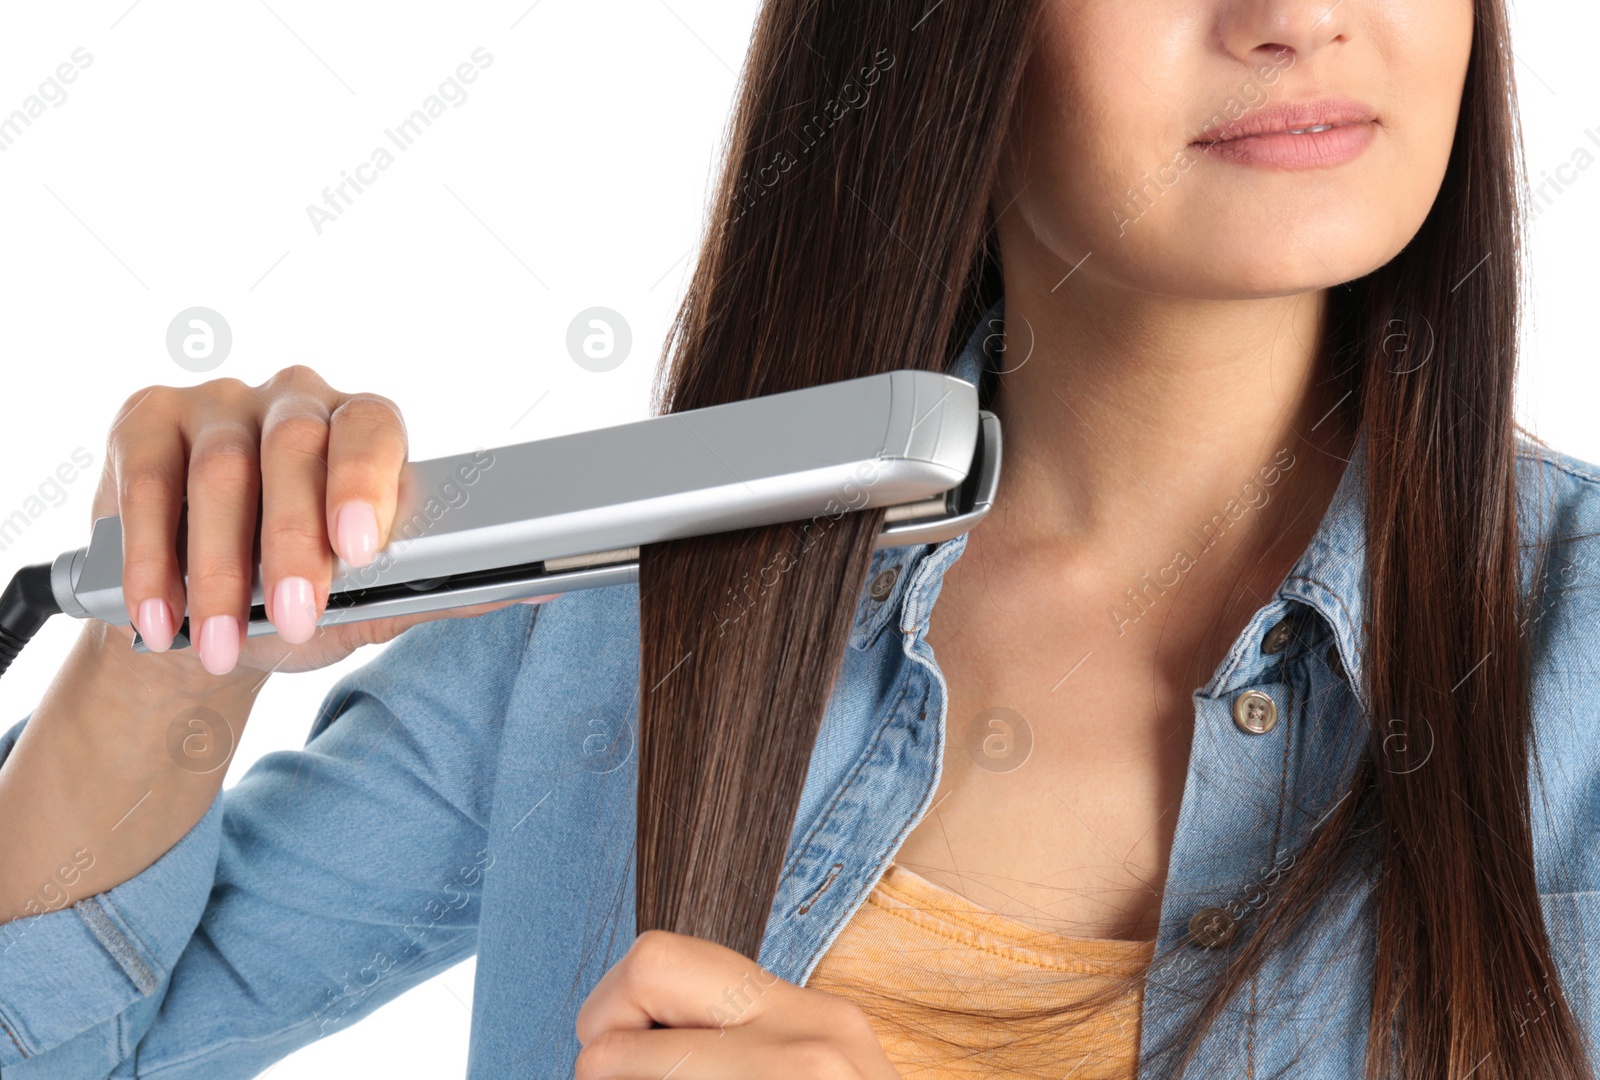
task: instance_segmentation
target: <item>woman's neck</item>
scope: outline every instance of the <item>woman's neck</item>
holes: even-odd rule
[[[1005,468],[995,514],[1001,524],[986,546],[1083,557],[1105,566],[1165,561],[1190,535],[1243,501],[1252,506],[1230,526],[1230,540],[1215,550],[1254,564],[1272,555],[1292,531],[1291,558],[1308,539],[1342,474],[1352,439],[1353,398],[1343,401],[1316,358],[1327,294],[1319,292],[1255,300],[1191,300],[1134,293],[1099,280],[1083,265],[1062,283],[1056,259],[1036,253],[1037,267],[1007,251],[1005,277],[1006,349],[995,407],[1005,429]]]

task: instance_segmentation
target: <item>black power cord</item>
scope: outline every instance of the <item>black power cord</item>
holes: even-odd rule
[[[0,676],[4,673],[18,654],[50,616],[62,611],[55,599],[50,583],[52,564],[47,562],[27,566],[18,571],[0,596]]]

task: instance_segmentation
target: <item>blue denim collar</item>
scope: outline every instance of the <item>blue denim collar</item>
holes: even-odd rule
[[[1329,626],[1341,665],[1358,697],[1364,702],[1361,643],[1364,639],[1366,439],[1364,430],[1355,438],[1350,459],[1313,538],[1275,593],[1275,599],[1300,603],[1319,613]],[[931,599],[919,591],[919,601],[901,608],[910,582],[930,554],[938,553],[939,576],[965,549],[967,533],[941,544],[879,550],[873,559],[867,582],[887,582],[893,574],[893,586],[876,601],[869,590],[859,606],[851,644],[859,649],[868,648],[896,612],[901,613],[901,630],[919,634],[931,613]],[[947,364],[946,373],[977,385],[985,369],[998,370],[1001,351],[991,346],[1003,338],[1004,298],[999,299],[979,319],[962,350]],[[1218,671],[1221,680],[1249,654],[1259,655],[1260,640],[1284,616],[1284,605],[1270,604],[1247,629],[1235,652]]]
[[[1332,629],[1340,661],[1359,701],[1366,705],[1362,661],[1365,636],[1366,548],[1366,434],[1364,429],[1357,433],[1346,468],[1311,542],[1279,588],[1278,597],[1301,601],[1320,613]]]
[[[1004,320],[1004,301],[1002,297],[989,308],[975,326],[963,348],[945,369],[947,374],[977,385],[983,371],[987,368],[996,368],[995,355],[985,345],[1003,335]]]

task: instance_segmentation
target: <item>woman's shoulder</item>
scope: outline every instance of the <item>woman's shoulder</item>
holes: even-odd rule
[[[1528,437],[1518,441],[1518,468],[1524,578],[1535,583],[1531,618],[1537,622],[1535,645],[1542,673],[1556,674],[1565,692],[1583,697],[1583,708],[1600,710],[1600,664],[1596,647],[1600,640],[1600,466]]]
[[[1525,579],[1535,582],[1528,625],[1532,630],[1534,740],[1531,747],[1539,793],[1530,819],[1539,866],[1540,888],[1551,935],[1567,950],[1586,949],[1584,922],[1600,909],[1600,852],[1591,841],[1596,825],[1593,792],[1600,788],[1600,622],[1600,466],[1529,438],[1518,446]]]
[[[1532,552],[1548,546],[1551,558],[1549,572],[1560,573],[1563,558],[1595,563],[1590,572],[1600,575],[1600,466],[1525,435],[1518,442],[1518,484],[1524,547]]]
[[[1600,466],[1547,444],[1526,433],[1520,433],[1517,444],[1517,455],[1524,475],[1530,472],[1568,480],[1578,490],[1586,493],[1591,499],[1600,493]]]

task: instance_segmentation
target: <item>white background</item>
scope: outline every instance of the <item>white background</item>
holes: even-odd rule
[[[516,0],[468,5],[239,0],[84,3],[0,7],[0,116],[17,106],[80,46],[94,58],[67,93],[1,154],[0,324],[6,392],[0,434],[0,518],[13,512],[80,446],[95,462],[0,558],[0,583],[20,566],[86,543],[89,506],[111,416],[128,395],[148,384],[189,385],[227,374],[256,384],[287,363],[308,363],[339,389],[380,391],[403,406],[416,459],[642,418],[661,342],[685,281],[757,3],[738,0]],[[1600,461],[1600,425],[1596,424],[1595,242],[1600,239],[1600,165],[1593,166],[1543,212],[1532,229],[1533,313],[1523,363],[1522,422],[1558,448]],[[1535,184],[1600,136],[1600,14],[1593,6],[1541,4],[1518,11],[1515,39],[1530,171]],[[469,960],[358,1024],[275,1065],[274,1079],[359,1075],[459,1075],[464,1071],[474,970]],[[466,93],[319,235],[305,211],[388,139],[383,137],[480,46],[494,57]],[[265,752],[301,744],[324,692],[344,672],[376,655],[371,649],[331,669],[271,681],[228,769],[231,783]],[[617,369],[597,374],[574,364],[564,342],[573,315],[594,305],[616,309],[632,326],[632,351]],[[192,374],[166,352],[168,322],[194,305],[218,310],[233,329],[232,353],[215,373]],[[27,714],[79,630],[64,617],[45,630],[2,682],[6,726]]]

